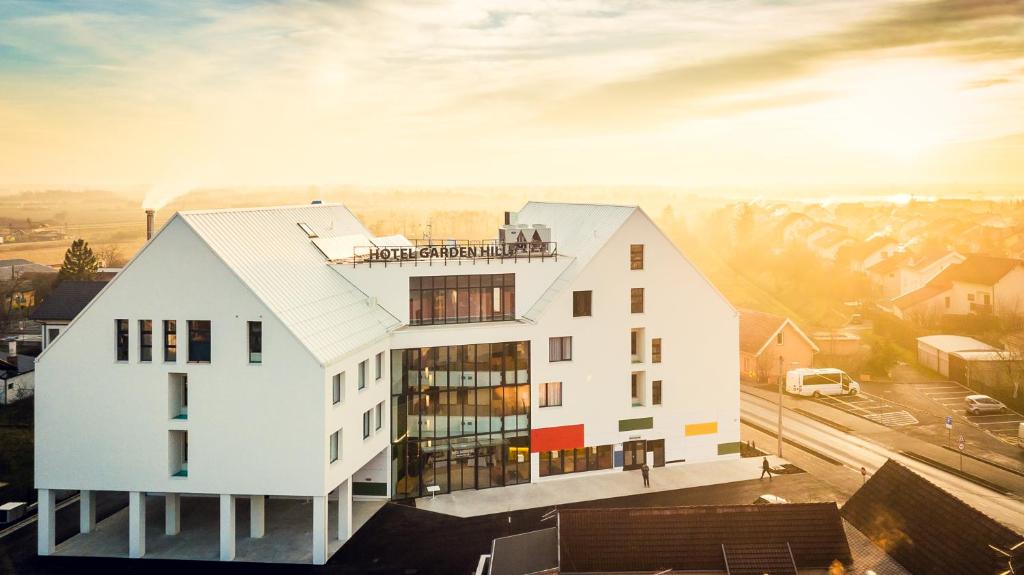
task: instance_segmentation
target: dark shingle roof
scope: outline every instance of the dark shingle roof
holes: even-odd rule
[[[891,459],[866,482],[842,508],[842,516],[913,574],[920,575],[955,573],[965,575],[992,575],[1007,568],[1007,560],[991,549],[989,544],[1007,550],[1020,542],[1024,537],[970,506]]]
[[[723,545],[723,551],[727,565],[727,575],[797,575],[796,567],[788,544],[743,544]]]
[[[723,547],[759,545],[790,545],[798,569],[826,569],[835,559],[849,565],[851,556],[836,503],[797,504],[601,509],[569,509],[559,511],[559,561],[562,573],[659,571],[667,569],[682,570],[726,570]]]
[[[32,320],[56,320],[71,321],[84,309],[107,283],[103,281],[64,281],[53,290],[33,311],[30,316]]]

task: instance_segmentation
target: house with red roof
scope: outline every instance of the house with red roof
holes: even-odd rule
[[[783,373],[796,368],[813,366],[814,355],[820,350],[812,339],[792,321],[788,318],[751,309],[739,309],[740,319],[740,351],[741,379],[748,381],[773,381],[779,374],[779,365],[781,360]]]
[[[926,323],[948,315],[988,314],[1004,317],[1014,317],[1024,315],[1024,260],[989,256],[971,255],[958,264],[949,266],[922,287],[893,299],[894,311],[899,317]]]

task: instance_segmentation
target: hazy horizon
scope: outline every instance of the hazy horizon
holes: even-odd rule
[[[409,5],[391,1],[328,3],[288,0],[280,2],[0,2],[0,189],[95,188],[144,190],[276,186],[350,186],[358,188],[649,188],[725,196],[1009,195],[1020,191],[1024,175],[1024,0],[831,1],[647,2],[474,2],[447,0]]]

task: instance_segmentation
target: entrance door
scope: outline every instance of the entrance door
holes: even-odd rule
[[[646,461],[646,441],[642,440],[636,441],[628,441],[623,443],[623,470],[639,469]]]
[[[647,449],[653,452],[653,467],[665,467],[665,444],[663,439],[657,440],[647,440]]]

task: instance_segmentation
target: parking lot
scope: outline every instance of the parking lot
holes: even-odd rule
[[[982,415],[972,415],[967,413],[964,398],[977,392],[969,389],[955,382],[950,381],[915,384],[913,388],[930,400],[940,405],[957,419],[966,421],[977,428],[985,431],[1005,442],[1012,445],[1016,445],[1019,424],[1024,420],[1024,415],[1008,410],[1003,413]]]
[[[878,396],[861,391],[857,395],[835,396],[822,396],[814,399],[815,401],[860,417],[891,427],[898,427],[918,424],[919,422],[916,417],[901,406]]]

